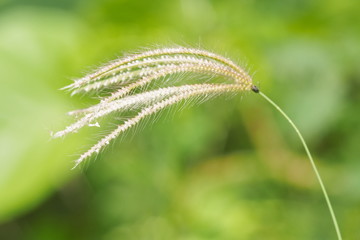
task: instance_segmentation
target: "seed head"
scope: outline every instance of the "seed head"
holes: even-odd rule
[[[76,160],[75,167],[94,154],[99,152],[113,140],[148,116],[152,115],[169,106],[185,100],[200,97],[209,98],[220,94],[229,92],[254,91],[258,89],[252,84],[252,80],[248,73],[228,58],[203,50],[181,47],[176,48],[169,48],[157,49],[129,56],[113,61],[84,77],[63,88],[70,90],[72,95],[84,92],[101,92],[105,89],[113,91],[108,95],[101,97],[98,104],[82,109],[69,112],[69,115],[77,115],[77,120],[63,130],[52,134],[54,138],[62,137],[70,133],[77,131],[85,126],[95,126],[100,127],[97,120],[114,112],[120,113],[128,110],[137,111],[135,116],[128,118],[115,128],[111,133],[104,137]],[[194,73],[206,75],[210,81],[215,75],[225,80],[220,83],[201,82],[194,84],[175,85],[170,76],[180,73]],[[153,83],[161,79],[167,79],[171,85],[158,88],[149,88]]]

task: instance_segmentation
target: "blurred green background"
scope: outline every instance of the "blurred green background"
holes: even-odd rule
[[[60,130],[72,120],[65,115],[67,111],[87,106],[93,99],[82,96],[71,97],[59,89],[102,63],[142,47],[172,46],[176,44],[204,48],[229,56],[254,74],[254,82],[292,117],[302,131],[313,153],[329,192],[345,239],[360,239],[360,101],[360,2],[355,0],[292,0],[288,1],[274,0],[173,0],[134,1],[128,0],[0,0],[0,239],[154,239],[204,240],[211,239],[337,239],[325,202],[306,156],[294,132],[280,115],[260,97],[252,93],[241,94],[232,98],[221,97],[204,104],[179,111],[174,110],[162,115],[156,122],[142,126],[114,143],[100,156],[81,169],[70,170],[77,155],[97,140],[101,136],[90,128],[62,139],[50,140],[50,131]]]

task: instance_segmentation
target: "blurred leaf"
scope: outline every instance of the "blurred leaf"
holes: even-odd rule
[[[60,86],[59,82],[64,81],[64,71],[69,71],[69,66],[77,61],[64,64],[63,59],[76,49],[76,40],[82,31],[78,22],[63,13],[55,11],[51,14],[47,11],[28,9],[19,9],[0,16],[0,51],[2,55],[0,62],[2,76],[1,81],[2,88],[0,90],[2,98],[0,105],[1,111],[0,124],[0,140],[1,144],[0,169],[0,220],[4,221],[35,205],[57,188],[66,179],[72,175],[69,170],[72,163],[66,155],[71,154],[85,141],[79,136],[65,142],[50,141],[50,131],[61,127],[64,114],[69,104],[64,97],[60,98],[56,88]]]

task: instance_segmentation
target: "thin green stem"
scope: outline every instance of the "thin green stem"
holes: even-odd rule
[[[327,204],[328,208],[330,212],[333,223],[334,224],[338,239],[342,240],[341,234],[333,208],[329,198],[324,184],[314,161],[305,141],[302,135],[296,126],[293,122],[282,109],[263,93],[259,91],[258,93],[271,104],[282,114],[291,125],[294,129],[298,135],[304,147],[313,169],[320,185]]]

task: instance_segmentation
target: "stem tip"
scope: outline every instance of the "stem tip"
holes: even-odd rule
[[[251,87],[251,90],[256,93],[259,93],[260,91],[258,87],[254,85]]]

